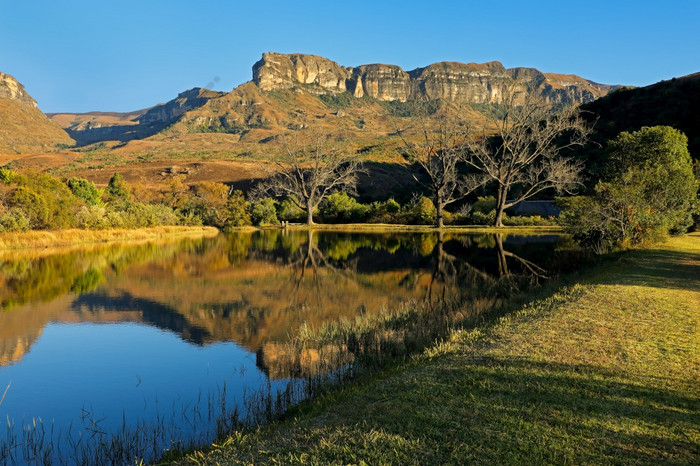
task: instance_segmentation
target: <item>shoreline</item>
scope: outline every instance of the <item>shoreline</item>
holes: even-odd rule
[[[14,251],[31,250],[93,244],[100,244],[116,242],[151,240],[173,237],[202,236],[214,236],[219,234],[219,230],[213,227],[199,226],[195,227],[187,226],[160,226],[156,227],[133,229],[117,229],[95,230],[76,229],[54,230],[38,230],[23,232],[14,232],[0,233],[0,251]]]
[[[324,463],[414,464],[479,463],[485,464],[542,463],[587,463],[656,464],[667,461],[692,464],[699,458],[697,440],[700,428],[694,421],[699,413],[690,401],[700,396],[699,318],[700,288],[696,273],[700,266],[700,234],[694,233],[642,249],[612,255],[565,280],[495,321],[473,329],[456,330],[445,342],[439,342],[406,362],[340,386],[290,409],[281,420],[264,427],[235,431],[203,451],[193,451],[179,458],[177,464],[257,464]]]

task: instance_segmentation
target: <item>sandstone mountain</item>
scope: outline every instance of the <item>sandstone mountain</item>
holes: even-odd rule
[[[0,72],[0,154],[11,154],[44,152],[53,150],[59,145],[72,145],[74,141],[57,125],[53,123],[39,110],[36,102],[25,90],[23,85],[10,75]]]
[[[50,116],[65,128],[81,146],[100,141],[127,141],[155,136],[159,141],[191,140],[190,134],[222,133],[232,135],[231,141],[240,144],[257,144],[287,130],[309,127],[319,127],[330,132],[345,133],[347,138],[370,138],[384,137],[395,130],[391,116],[412,116],[429,108],[434,112],[442,105],[460,106],[460,110],[467,118],[478,120],[487,105],[500,103],[505,88],[517,80],[552,102],[578,104],[591,101],[610,92],[615,86],[603,85],[572,75],[544,73],[532,68],[506,69],[499,61],[480,64],[471,63],[443,62],[406,72],[396,65],[375,64],[345,67],[323,57],[301,54],[281,54],[269,52],[253,65],[253,79],[228,93],[220,93],[197,88],[184,92],[171,102],[128,114],[96,113],[78,115],[72,114],[55,114]],[[239,148],[245,152],[257,152],[257,148]]]
[[[347,92],[358,98],[366,95],[381,101],[442,100],[459,103],[491,104],[500,102],[504,88],[516,80],[521,81],[551,101],[559,103],[585,103],[607,94],[614,86],[599,84],[574,75],[544,73],[532,68],[517,68],[507,69],[498,61],[479,64],[473,63],[441,62],[407,72],[395,65],[373,64],[347,68],[323,57],[301,54],[280,54],[271,52],[266,54],[253,66],[253,82],[263,91],[270,91],[293,88],[302,85],[308,85],[307,90],[313,93],[330,93],[335,94]]]

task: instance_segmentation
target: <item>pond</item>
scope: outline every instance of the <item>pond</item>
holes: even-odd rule
[[[356,233],[269,230],[205,238],[133,244],[96,245],[79,248],[0,253],[0,418],[8,420],[7,435],[0,434],[0,464],[48,462],[114,464],[159,458],[165,449],[209,442],[236,423],[259,421],[310,393],[311,380],[347,374],[348,368],[410,353],[445,335],[449,328],[475,323],[509,296],[541,283],[570,263],[570,240],[559,235],[529,236],[478,235],[451,233]]]

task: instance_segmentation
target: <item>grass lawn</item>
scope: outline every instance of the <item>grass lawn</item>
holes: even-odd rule
[[[700,234],[693,234],[643,250],[631,252],[581,272],[574,285],[563,288],[479,329],[455,332],[449,340],[388,371],[336,389],[291,411],[285,421],[252,431],[237,433],[205,453],[193,453],[181,462],[203,464],[539,464],[700,464]]]

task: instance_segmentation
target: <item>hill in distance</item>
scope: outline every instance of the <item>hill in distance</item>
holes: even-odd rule
[[[43,152],[54,149],[59,145],[71,146],[75,143],[66,132],[58,125],[52,122],[39,110],[36,102],[26,91],[23,85],[10,75],[0,72],[0,154],[15,154]]]

